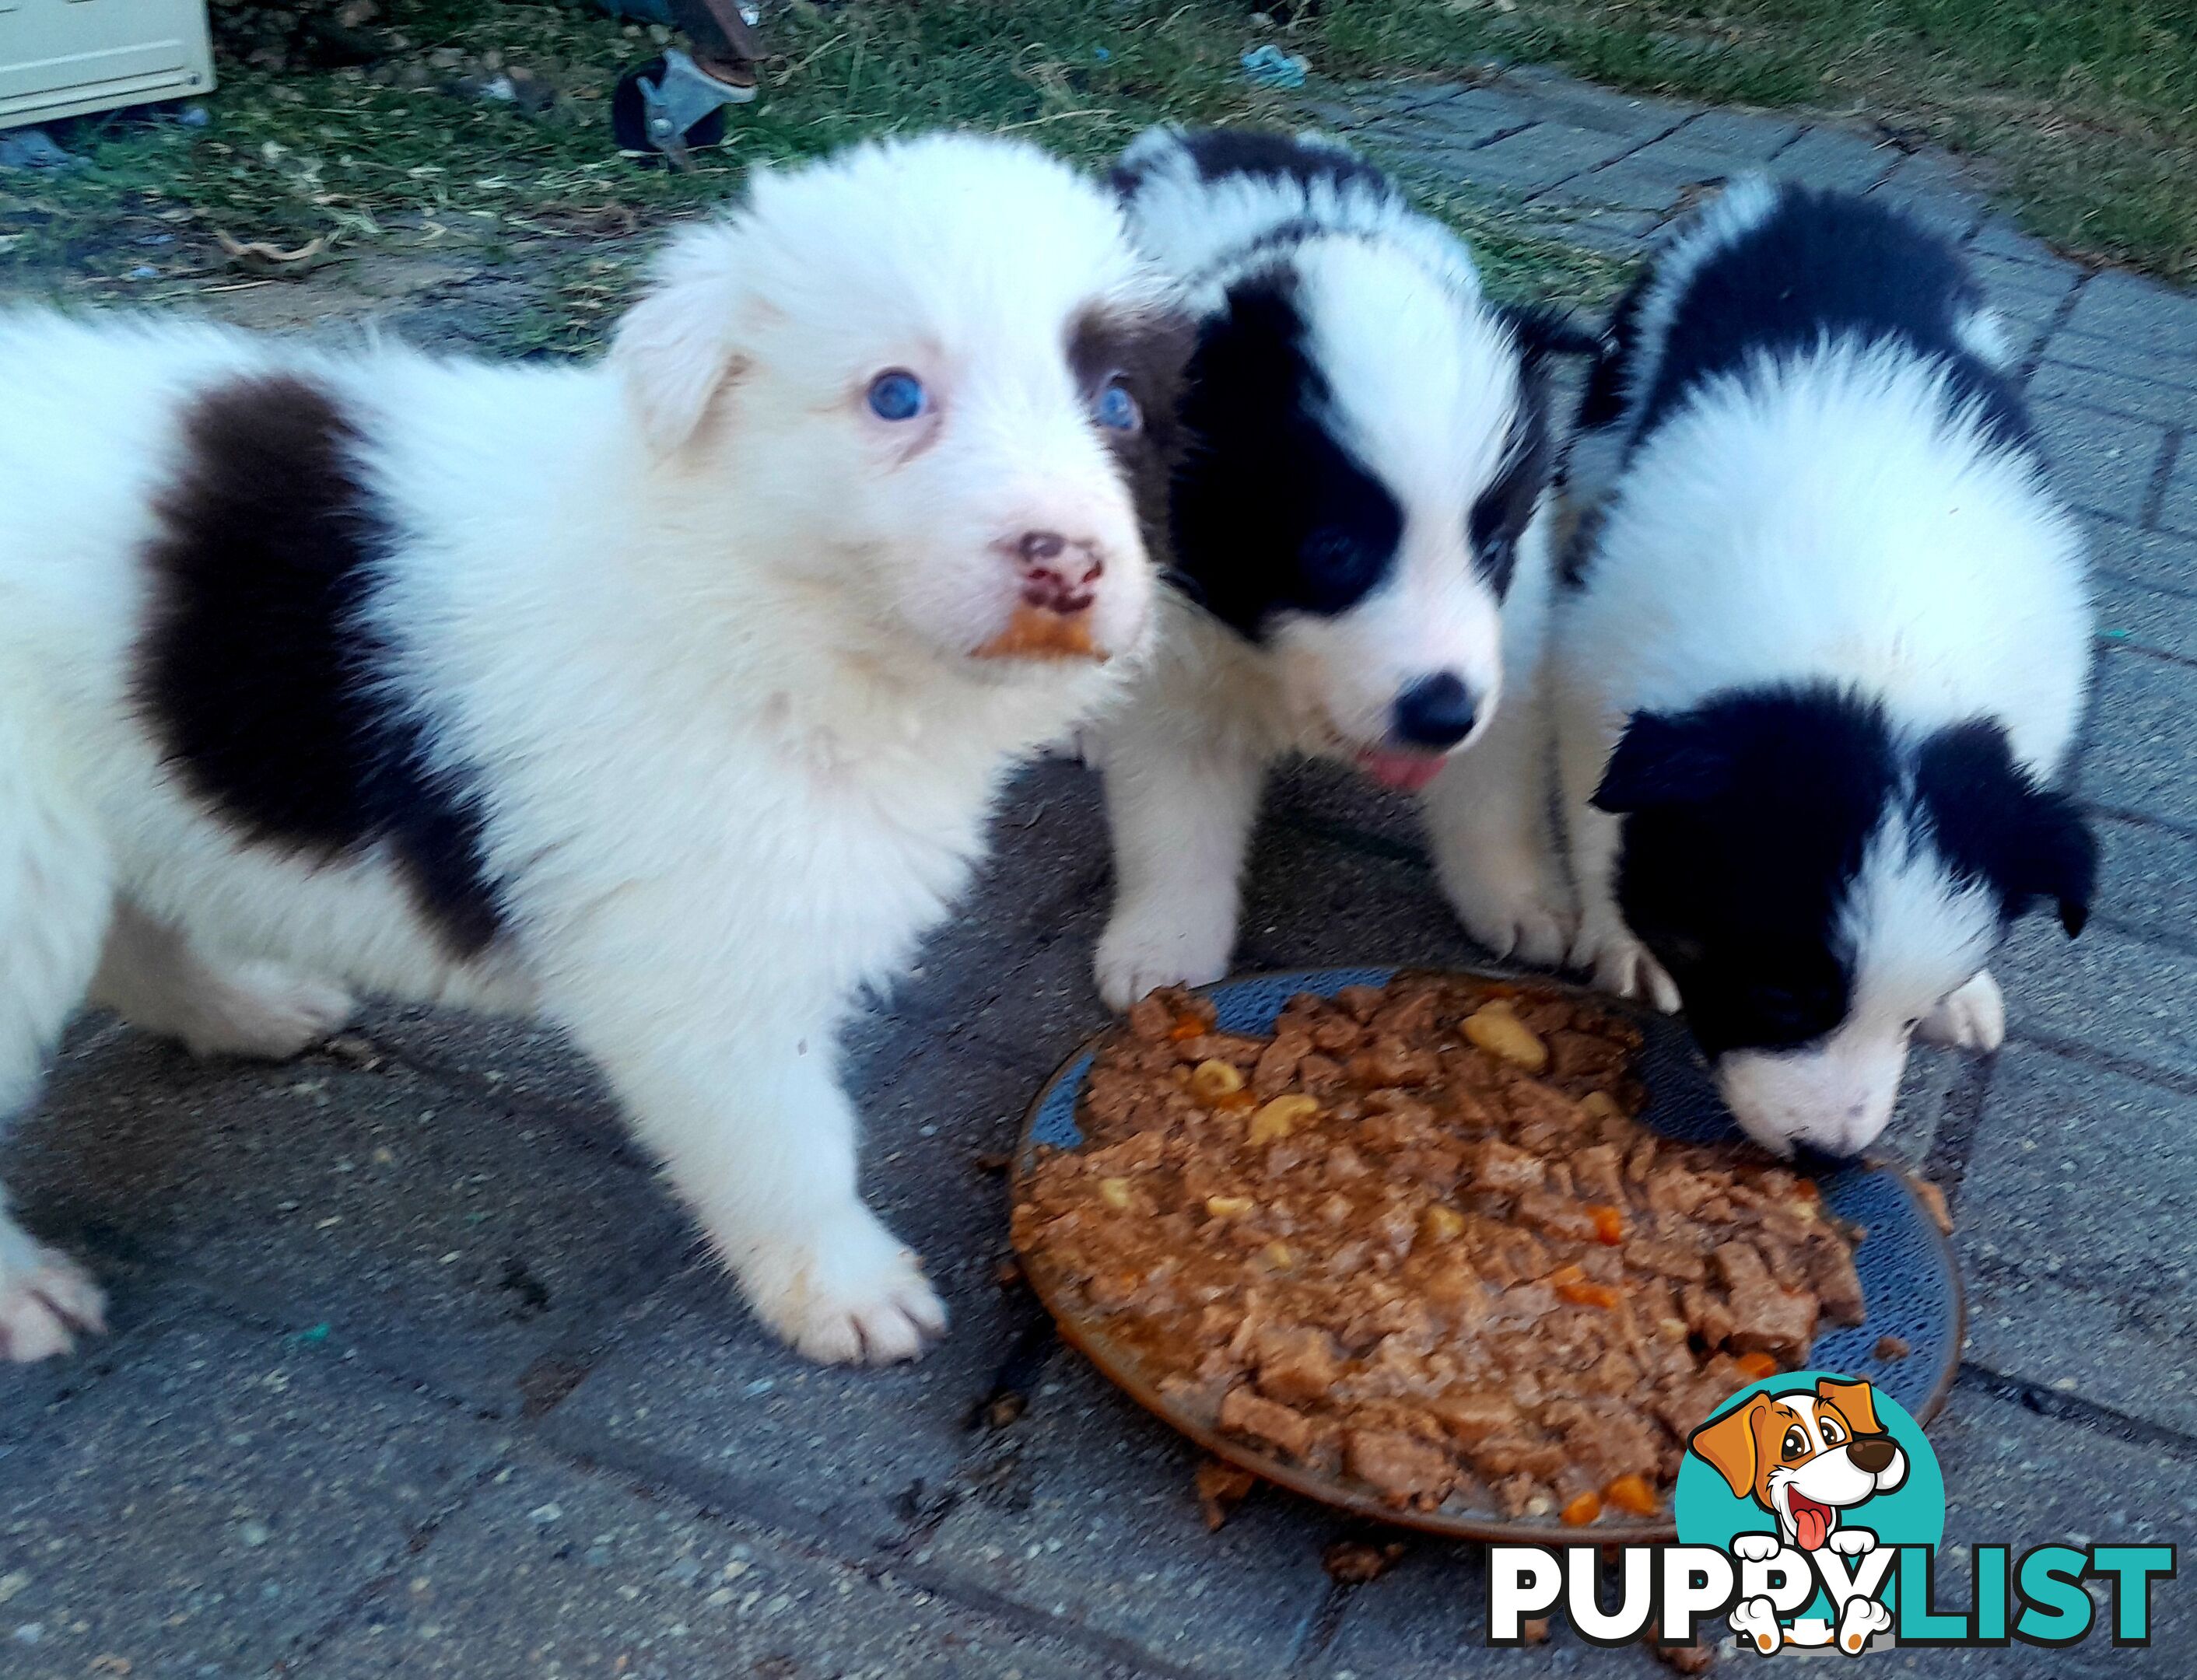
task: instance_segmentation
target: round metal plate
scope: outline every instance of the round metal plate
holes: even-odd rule
[[[1881,1166],[1850,1163],[1810,1168],[1830,1209],[1867,1231],[1855,1254],[1869,1318],[1861,1326],[1831,1330],[1816,1339],[1809,1365],[1869,1380],[1926,1425],[1943,1406],[1956,1375],[1966,1310],[1952,1249],[1904,1175]],[[1127,1394],[1209,1451],[1305,1496],[1364,1516],[1458,1537],[1511,1543],[1625,1544],[1669,1540],[1673,1533],[1667,1518],[1602,1521],[1582,1529],[1545,1518],[1510,1519],[1481,1498],[1458,1492],[1434,1511],[1398,1510],[1346,1474],[1312,1472],[1220,1432],[1161,1396],[1155,1377],[1109,1337],[1101,1318],[1081,1311],[1040,1260],[1022,1257],[1024,1273],[1068,1340]],[[1574,994],[1636,1021],[1644,1037],[1634,1072],[1649,1093],[1640,1120],[1663,1134],[1687,1142],[1736,1141],[1740,1135],[1682,1025],[1660,1013],[1538,976],[1464,969],[1459,974]],[[1290,997],[1307,992],[1329,996],[1350,985],[1384,985],[1399,970],[1385,966],[1310,970],[1232,977],[1197,990],[1214,1001],[1223,1031],[1267,1034]],[[1017,1149],[1009,1194],[1019,1205],[1040,1146],[1071,1150],[1082,1144],[1076,1109],[1103,1033],[1086,1043],[1055,1072],[1029,1109]],[[1887,1335],[1904,1341],[1911,1351],[1898,1360],[1879,1358],[1876,1347]]]

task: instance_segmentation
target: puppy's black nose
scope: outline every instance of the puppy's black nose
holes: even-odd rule
[[[1850,1443],[1847,1455],[1855,1467],[1871,1475],[1879,1474],[1890,1466],[1897,1451],[1896,1444],[1887,1436],[1858,1436]]]
[[[1462,680],[1453,672],[1441,672],[1415,681],[1400,693],[1394,708],[1394,733],[1400,741],[1433,749],[1448,749],[1464,739],[1473,727],[1476,714],[1472,697]]]

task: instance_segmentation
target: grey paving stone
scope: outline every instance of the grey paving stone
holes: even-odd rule
[[[1545,113],[1537,103],[1495,87],[1471,87],[1437,103],[1424,106],[1400,119],[1382,123],[1362,136],[1368,143],[1383,150],[1406,154],[1429,153],[1444,155],[1472,149],[1503,134],[1542,121]]]
[[[2055,485],[2074,506],[2135,523],[2142,515],[2168,435],[2158,424],[2105,414],[2067,403],[2047,400],[2032,405]]]
[[[2094,583],[2100,635],[2107,641],[2197,662],[2197,597],[2160,590],[2102,575]]]
[[[2169,590],[2197,592],[2197,541],[2174,534],[2148,530],[2119,522],[2093,521],[2090,530],[2094,566],[2101,571]]]
[[[1301,1671],[1325,1680],[1451,1680],[1464,1676],[1630,1676],[1646,1680],[1672,1672],[1643,1648],[1609,1651],[1580,1641],[1562,1617],[1556,1619],[1550,1641],[1539,1646],[1496,1651],[1487,1647],[1487,1553],[1480,1545],[1412,1538],[1406,1557],[1383,1577],[1349,1593],[1335,1637],[1316,1662]]]
[[[530,1462],[507,1469],[412,1559],[299,1674],[310,1680],[374,1676],[450,1676],[461,1680],[561,1680],[561,1677],[623,1677],[623,1680],[683,1680],[688,1676],[831,1677],[839,1680],[1064,1680],[1108,1671],[1088,1654],[1052,1649],[1020,1631],[981,1618],[925,1592],[704,1514],[681,1500],[645,1498],[605,1479]]]
[[[1114,1390],[1076,1355],[1056,1358],[1020,1422],[994,1438],[971,1495],[961,1500],[928,1541],[909,1555],[903,1572],[909,1579],[994,1595],[1067,1630],[1120,1641],[1163,1662],[1213,1675],[1278,1677],[1302,1640],[1327,1583],[1319,1556],[1335,1526],[1317,1508],[1274,1491],[1261,1492],[1239,1507],[1219,1533],[1207,1532],[1193,1492],[1196,1450]]]
[[[2063,336],[2051,345],[2032,374],[2027,388],[2032,399],[2065,401],[2169,426],[2181,426],[2197,415],[2197,398],[2188,390],[2149,379],[2136,378],[2058,360],[2055,352],[2069,341]]]
[[[2197,758],[2197,671],[2136,652],[2114,649],[2100,660],[2090,732],[2079,768],[2081,791],[2090,799],[2115,808],[2147,815],[2186,828],[2197,828],[2197,783],[2188,773]]]
[[[1643,152],[1627,156],[1605,167],[1574,177],[1551,190],[1554,196],[1627,211],[1666,214],[1708,194],[1718,183],[1739,171],[1731,165],[1674,157],[1652,158]]]
[[[873,1206],[923,1256],[954,1321],[945,1340],[916,1364],[884,1370],[818,1368],[780,1345],[738,1302],[730,1281],[707,1262],[627,1316],[591,1372],[547,1421],[554,1439],[591,1457],[629,1465],[743,1512],[791,1514],[870,1548],[891,1539],[947,1488],[972,1443],[968,1421],[1037,1311],[1023,1296],[1003,1296],[995,1272],[1006,1250],[1006,1181],[979,1170],[978,1156],[1010,1148],[1028,1103],[1066,1046],[1046,1048],[1016,1067],[964,1045],[919,1056],[866,1104],[865,1177]]]
[[[1969,249],[1978,254],[2041,264],[2057,264],[2067,261],[2044,242],[2026,233],[2005,217],[1991,215],[1976,229],[1969,243]]]
[[[2072,320],[2055,334],[2049,350],[2055,360],[2124,377],[2152,381],[2193,393],[2193,405],[2197,405],[2197,359],[2182,356],[2127,339],[2096,336],[2074,327]],[[2086,280],[2078,299],[2106,276],[2097,275]]]
[[[1455,921],[1427,868],[1416,862],[1362,850],[1344,838],[1330,838],[1276,827],[1261,837],[1251,860],[1238,945],[1238,963],[1245,969],[1378,964],[1442,965],[1486,960]]]
[[[2004,976],[2011,1034],[2048,1047],[2093,1054],[2176,1080],[2188,1080],[2197,1069],[2197,973],[2187,956],[2169,947],[2142,941],[2108,926],[2090,926],[2078,939],[2068,941],[2052,916],[2040,912],[2018,925],[1997,966]]]
[[[2185,535],[2197,536],[2197,449],[2186,435],[2180,441],[2178,455],[2158,515],[2158,524]],[[2185,417],[2196,417],[2197,402],[2184,409]]]
[[[2018,1044],[2001,1055],[1961,1187],[1962,1226],[1956,1236],[1971,1289],[1968,1357],[1988,1369],[2032,1384],[2068,1393],[2169,1428],[2197,1432],[2197,1185],[2184,1170],[2197,1099]]]
[[[1676,155],[1681,153],[1707,159],[1722,159],[1731,169],[1765,165],[1802,133],[1802,125],[1788,119],[1740,111],[1707,110],[1691,119],[1674,133],[1652,143],[1646,150],[1649,155]]]
[[[1817,187],[1864,192],[1887,176],[1900,160],[1898,152],[1864,136],[1836,128],[1819,126],[1808,129],[1775,158],[1773,174]]]
[[[2197,937],[2197,839],[2146,823],[2116,818],[2096,817],[2091,821],[2101,844],[2101,885],[2094,914],[2106,924],[2137,936],[2177,943]]]
[[[587,1330],[623,1294],[659,1275],[694,1239],[687,1220],[650,1174],[544,1121],[472,1104],[399,1064],[369,1074],[323,1063],[277,1068],[197,1062],[142,1034],[122,1030],[62,1067],[41,1110],[21,1127],[0,1159],[0,1172],[37,1218],[49,1208],[69,1231],[134,1262],[121,1292],[182,1276],[293,1331],[315,1329],[380,1365],[499,1411],[523,1404],[518,1380],[534,1361]]]
[[[492,1463],[496,1443],[461,1411],[391,1386],[323,1349],[228,1324],[201,1306],[188,1320],[110,1347],[113,1373],[51,1407],[38,1432],[0,1458],[0,1573],[10,1587],[0,1614],[0,1671],[32,1680],[101,1674],[229,1677],[267,1673],[378,1576]]]
[[[1959,167],[1943,154],[1917,152],[1904,156],[1870,195],[1898,206],[1956,240],[1963,240],[1980,228],[1988,211],[1985,200]]]
[[[2187,361],[2197,361],[2197,297],[2148,278],[2118,271],[2101,272],[2084,288],[2067,323],[2072,331],[2112,340],[2136,350]]]
[[[1635,138],[1593,129],[1563,126],[1545,122],[1450,160],[1448,165],[1464,180],[1530,197],[1624,155],[1638,143]]]
[[[1534,207],[1550,211],[1537,230],[1550,238],[1626,263],[1645,257],[1665,218],[1659,213],[1583,203],[1563,205],[1546,197]],[[1558,403],[1557,413],[1569,414],[1576,405],[1569,401]]]
[[[1701,112],[1700,106],[1647,98],[1601,88],[1545,66],[1521,66],[1510,70],[1497,84],[1508,91],[1522,92],[1555,123],[1574,129],[1592,130],[1639,142],[1668,131]]]

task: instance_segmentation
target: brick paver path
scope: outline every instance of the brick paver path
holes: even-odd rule
[[[206,1064],[96,1019],[74,1035],[46,1104],[0,1157],[32,1226],[94,1257],[115,1294],[116,1334],[73,1361],[0,1374],[0,1673],[11,1677],[1414,1677],[1662,1672],[1643,1652],[1480,1649],[1478,1550],[1426,1542],[1371,1585],[1330,1583],[1319,1555],[1348,1526],[1313,1506],[1268,1492],[1209,1536],[1190,1497],[1191,1452],[1051,1342],[1029,1301],[1000,1289],[1001,1186],[981,1162],[1007,1144],[1036,1082],[1101,1015],[1086,975],[1108,887],[1104,837],[1087,774],[1055,762],[1017,785],[979,896],[855,1046],[876,1201],[926,1253],[958,1318],[953,1338],[919,1367],[876,1375],[815,1370],[783,1354],[745,1319],[581,1067],[544,1036],[467,1019],[384,1012],[339,1048],[280,1069]],[[1900,198],[1967,236],[1990,288],[2024,335],[2032,397],[2096,543],[2102,628],[2097,698],[2078,772],[2109,859],[2097,917],[2078,943],[2033,920],[2003,962],[2013,1037],[1991,1063],[1920,1057],[1893,1142],[1949,1188],[1972,1301],[1971,1337],[1958,1390],[1938,1428],[1956,1542],[2197,1538],[2197,298],[2065,263],[1989,215],[1947,163],[1830,128],[1622,97],[1535,71],[1475,85],[1376,90],[1320,114],[1417,170],[1488,189],[1564,238],[1625,257],[1705,184],[1751,166]],[[1314,770],[1278,786],[1257,851],[1242,964],[1469,959],[1432,887],[1407,812],[1338,775]],[[2072,1652],[1904,1653],[1870,1659],[1872,1673],[2190,1675],[2186,1650],[2116,1653],[2097,1641]],[[1003,1386],[1030,1395],[1018,1422],[987,1428],[980,1404]],[[2159,1597],[2168,1641],[2197,1631],[2171,1584]]]

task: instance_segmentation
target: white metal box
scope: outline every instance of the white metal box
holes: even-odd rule
[[[131,104],[205,94],[214,86],[206,0],[0,0],[0,129]]]

